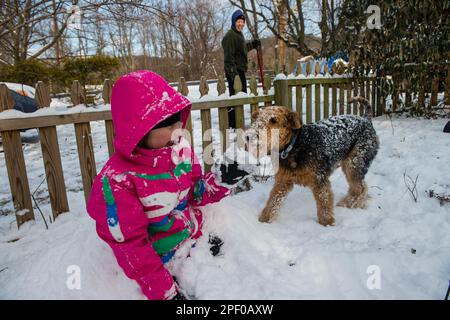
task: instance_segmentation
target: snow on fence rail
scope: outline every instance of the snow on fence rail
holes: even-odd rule
[[[53,218],[64,212],[69,211],[63,170],[57,136],[56,126],[74,124],[84,194],[87,202],[93,181],[97,173],[90,125],[91,121],[105,121],[109,156],[114,153],[113,137],[114,133],[110,109],[110,101],[112,81],[105,80],[102,93],[104,105],[99,108],[86,106],[86,97],[82,87],[77,80],[71,86],[71,100],[74,107],[63,110],[50,106],[51,100],[48,88],[43,82],[37,82],[35,98],[39,107],[38,111],[27,114],[14,110],[14,101],[5,84],[0,84],[0,132],[3,142],[3,146],[11,193],[14,205],[18,227],[25,222],[34,218],[34,214],[21,141],[20,130],[30,128],[38,128],[41,147]],[[200,99],[192,99],[192,110],[200,110],[202,136],[212,128],[211,110],[217,108],[218,112],[221,147],[225,150],[228,125],[228,107],[234,107],[236,111],[236,127],[244,130],[245,122],[244,105],[249,105],[252,112],[263,106],[282,105],[298,112],[303,122],[308,123],[339,114],[358,114],[362,111],[348,104],[349,99],[356,95],[364,96],[371,102],[376,116],[385,112],[385,97],[382,84],[383,79],[372,77],[354,78],[349,75],[336,75],[322,74],[317,70],[308,70],[306,75],[294,76],[278,76],[274,81],[274,95],[270,89],[271,82],[268,77],[266,84],[266,92],[258,96],[258,84],[256,78],[252,77],[249,85],[251,94],[241,93],[242,85],[238,76],[235,80],[235,91],[240,93],[232,97],[226,96],[226,85],[223,76],[217,80],[217,97],[208,96],[209,86],[204,76],[200,81]],[[189,93],[185,78],[180,78],[177,90],[186,97]],[[186,128],[192,138],[192,120],[189,116]],[[445,100],[449,102],[449,77],[447,77]],[[204,138],[201,143],[203,151],[211,143]],[[205,163],[204,170],[210,170]],[[394,94],[393,101],[397,101]]]

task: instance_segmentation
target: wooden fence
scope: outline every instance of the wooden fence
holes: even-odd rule
[[[362,113],[357,104],[353,105],[348,103],[351,97],[358,95],[364,97],[370,101],[375,115],[381,115],[384,109],[384,107],[382,99],[377,99],[377,79],[373,77],[367,77],[355,79],[346,77],[328,78],[322,78],[290,79],[275,81],[275,104],[286,106],[291,109],[296,111],[301,115],[303,123],[309,123],[314,122],[337,115],[346,114],[353,114],[358,115]]]
[[[38,128],[47,183],[53,218],[64,212],[69,211],[64,175],[57,135],[56,126],[74,124],[77,148],[85,200],[88,199],[92,184],[97,172],[92,139],[90,121],[104,121],[107,138],[108,150],[110,157],[114,152],[113,140],[114,132],[110,110],[73,113],[55,113],[39,116],[27,113],[15,118],[1,117],[5,110],[13,109],[14,102],[5,84],[0,84],[0,133],[2,138],[9,183],[18,226],[29,220],[35,219],[20,134],[21,129]],[[228,125],[228,107],[234,107],[236,111],[236,127],[244,129],[245,123],[244,105],[250,105],[251,111],[270,105],[283,105],[299,112],[304,123],[308,123],[339,114],[359,114],[361,111],[347,103],[352,96],[361,95],[370,100],[377,116],[383,113],[385,100],[381,91],[380,79],[369,77],[357,79],[344,76],[340,77],[332,77],[327,74],[321,76],[316,69],[313,77],[275,79],[274,84],[274,94],[270,94],[270,80],[266,82],[266,92],[262,95],[258,95],[258,84],[253,76],[250,81],[250,95],[219,99],[199,99],[193,102],[192,110],[200,110],[202,135],[212,127],[211,110],[218,108],[219,128],[221,135],[220,146],[225,150]],[[48,88],[41,82],[37,82],[35,97],[39,108],[49,108],[51,100]],[[73,105],[85,104],[86,98],[79,81],[75,81],[71,88],[71,100]],[[110,100],[112,84],[111,80],[104,80],[103,91],[104,104],[109,104]],[[178,83],[178,91],[186,97],[189,93],[185,80],[181,78]],[[209,85],[204,77],[200,82],[200,93],[202,97],[209,93]],[[217,91],[219,95],[226,92],[225,80],[222,76],[217,83]],[[235,85],[236,93],[241,90],[240,79],[236,76]],[[192,120],[189,116],[187,127],[192,136]],[[204,140],[201,145],[203,151],[211,142]],[[204,169],[209,171],[209,166],[205,164]],[[447,86],[446,99],[449,99]]]

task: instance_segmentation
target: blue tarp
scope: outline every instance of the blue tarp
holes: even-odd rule
[[[34,112],[38,110],[38,106],[35,100],[34,99],[20,94],[15,91],[10,89],[11,94],[14,100],[15,100],[15,104],[14,108],[19,111],[21,111],[25,113],[29,113]]]

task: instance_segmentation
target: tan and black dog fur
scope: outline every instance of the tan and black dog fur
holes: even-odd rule
[[[372,161],[376,156],[379,145],[379,141],[371,121],[371,114],[366,111],[364,116],[345,115],[337,116],[311,124],[303,125],[298,114],[284,107],[271,106],[252,113],[254,121],[251,128],[246,132],[247,140],[259,144],[266,144],[265,148],[271,152],[283,152],[292,142],[292,148],[285,159],[280,158],[279,169],[275,176],[275,183],[265,207],[258,220],[262,222],[271,222],[278,213],[283,201],[296,184],[309,187],[312,191],[316,201],[318,222],[325,226],[334,224],[333,204],[334,200],[329,177],[337,167],[341,166],[349,185],[348,194],[336,205],[351,208],[365,208],[368,195],[367,187],[364,178]],[[279,149],[274,151],[270,143],[272,129],[279,129]],[[351,101],[360,101],[366,108],[370,107],[365,99],[357,97]]]

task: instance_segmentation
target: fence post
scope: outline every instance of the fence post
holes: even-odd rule
[[[228,119],[228,112],[227,108],[219,108],[218,112],[219,116],[219,126],[222,151],[225,152],[229,144],[229,139],[227,131],[228,125],[229,124]],[[225,93],[226,91],[226,87],[225,80],[223,75],[219,75],[218,79],[217,88],[218,94],[219,96]]]
[[[0,112],[3,111],[11,109],[14,109],[15,102],[12,96],[9,91],[8,87],[4,83],[0,83]]]
[[[112,156],[115,150],[114,149],[114,129],[112,120],[105,120],[105,127],[106,131],[108,148],[109,156]],[[110,104],[111,102],[111,98],[112,88],[113,82],[109,79],[105,79],[103,86],[102,96],[104,101],[104,104]]]
[[[316,76],[320,74],[320,71],[321,67],[319,62],[317,61],[315,61],[315,74]]]
[[[311,84],[307,84],[306,87],[306,122],[307,124],[312,123],[312,86]]]
[[[270,75],[268,74],[266,74],[264,79],[265,83],[265,87],[266,91],[263,93],[267,95],[271,87],[272,82],[271,81]]]
[[[235,106],[236,125],[236,129],[244,129],[245,124],[244,113],[243,105],[237,105],[239,106]],[[242,91],[242,84],[239,76],[235,76],[234,85],[234,89],[236,94]]]
[[[350,101],[352,97],[352,82],[350,79],[347,83],[346,88],[346,114],[352,114],[352,106],[350,103]],[[373,105],[373,109],[374,108],[377,106]]]
[[[189,90],[186,81],[184,77],[180,77],[178,83],[178,92],[179,92],[184,96],[188,96],[189,92]]]
[[[208,94],[209,92],[209,86],[205,77],[203,75],[200,80],[199,90],[202,97]]]
[[[309,61],[307,62],[306,63],[306,69],[305,67],[306,71],[306,76],[308,77],[311,73],[311,62]]]
[[[103,84],[102,97],[104,101],[104,104],[110,104],[111,102],[111,96],[113,83],[112,80],[108,79],[105,79]]]
[[[218,78],[217,87],[217,91],[219,96],[225,93],[226,91],[226,87],[225,80],[223,75],[219,75]]]
[[[242,91],[242,85],[240,77],[237,75],[236,74],[234,81],[233,86],[235,93],[236,94]]]
[[[1,133],[6,164],[10,186],[18,228],[26,221],[35,219],[33,209],[25,163],[21,142],[20,131],[2,131]],[[0,112],[14,108],[15,103],[6,84],[0,84]]]
[[[74,80],[71,87],[71,100],[74,106],[81,104],[84,104],[85,100],[85,94],[83,89],[81,85],[78,80]]]
[[[186,97],[189,93],[189,89],[187,85],[186,81],[184,77],[180,77],[178,82],[178,86],[177,91]],[[190,136],[189,139],[188,138],[190,144],[193,145],[193,134],[192,123],[191,112],[190,112],[188,117],[186,123],[185,129],[189,131]]]
[[[204,170],[206,172],[210,171],[212,160],[213,155],[212,154],[212,134],[211,113],[210,109],[203,109],[199,112],[201,113],[202,133],[202,142]],[[209,90],[209,86],[204,76],[202,76],[200,82],[199,90],[202,97],[208,94]],[[210,153],[208,154],[209,149]]]
[[[265,81],[265,87],[266,91],[263,93],[267,95],[269,92],[271,88],[272,84],[271,79],[269,74],[266,74],[264,81]],[[265,105],[267,107],[272,105],[272,102],[265,102],[264,106]]]
[[[345,113],[345,105],[344,101],[345,89],[345,83],[343,82],[339,84],[339,114],[341,114],[341,115]]]
[[[315,118],[314,116],[315,122],[317,122],[321,120],[321,98],[321,89],[320,91],[321,84],[317,83],[316,85],[315,83]]]
[[[275,105],[288,107],[289,105],[288,100],[289,102],[289,93],[288,91],[289,89],[287,80],[281,79],[274,81],[275,97],[274,96],[275,104]]]
[[[332,116],[336,116],[338,114],[337,109],[337,85],[338,84],[334,83],[332,85]]]
[[[67,198],[66,188],[63,171],[57,135],[56,126],[39,128],[39,136],[41,147],[48,188],[52,210],[53,220],[55,220],[59,214],[70,211]],[[35,99],[40,109],[49,107],[51,102],[50,94],[47,86],[41,81],[39,81],[36,86],[35,93]]]
[[[324,94],[323,92],[324,101],[323,106],[324,104],[323,111],[324,115],[324,119],[330,118],[329,117],[329,105],[330,107],[329,98],[329,93],[330,85],[326,83],[325,82],[323,86]]]
[[[93,182],[96,175],[96,168],[91,131],[90,122],[84,123],[76,123],[74,124],[78,154],[85,198],[86,203],[88,201]],[[79,82],[75,80],[72,85],[71,97],[73,105],[84,103],[84,94],[81,86]]]
[[[250,83],[250,91],[254,96],[258,96],[258,92],[256,76],[255,78],[254,74],[251,78]],[[258,103],[251,105],[251,114],[259,109]],[[250,120],[253,122],[253,119]]]

